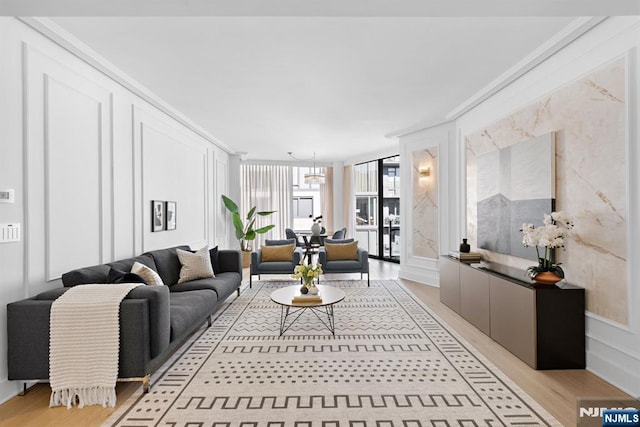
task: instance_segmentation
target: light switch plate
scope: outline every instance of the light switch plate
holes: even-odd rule
[[[21,240],[21,227],[20,223],[14,223],[12,224],[0,224],[0,243],[16,242]]]
[[[4,190],[0,190],[0,203],[14,203],[15,201],[15,190],[13,189],[6,189]]]

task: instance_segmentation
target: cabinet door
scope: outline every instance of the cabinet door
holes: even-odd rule
[[[460,314],[460,294],[459,271],[459,263],[451,260],[447,257],[441,257],[440,260],[439,280],[440,288],[440,301],[456,312]]]
[[[536,369],[537,359],[536,361],[535,294],[533,290],[495,276],[490,276],[491,337],[515,355],[532,367]]]
[[[489,276],[486,272],[476,269],[464,264],[460,264],[460,312],[462,316],[479,329],[486,334],[490,336],[490,299]]]

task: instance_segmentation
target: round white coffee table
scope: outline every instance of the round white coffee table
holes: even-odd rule
[[[295,285],[286,287],[276,290],[271,293],[271,300],[281,306],[280,331],[280,337],[286,332],[305,311],[310,310],[335,337],[335,327],[333,305],[341,301],[345,298],[345,294],[341,289],[326,285],[317,285],[319,290],[318,294],[322,299],[321,303],[317,301],[301,302],[292,302],[293,298],[301,296],[300,289],[301,285]],[[322,317],[326,316],[326,320]]]

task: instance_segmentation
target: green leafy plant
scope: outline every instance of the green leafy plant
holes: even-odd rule
[[[236,238],[239,240],[241,249],[243,251],[251,251],[252,247],[248,243],[248,242],[256,239],[257,234],[263,234],[274,228],[276,226],[272,224],[260,228],[254,229],[257,216],[268,216],[277,211],[256,211],[256,206],[252,207],[246,215],[246,222],[244,222],[239,212],[237,204],[225,195],[221,195],[224,206],[232,213],[232,221],[234,226]]]

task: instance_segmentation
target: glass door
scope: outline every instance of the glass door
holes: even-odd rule
[[[400,258],[400,160],[399,156],[390,157],[381,160],[381,191],[382,195],[381,232],[382,241],[381,245],[382,249],[381,258],[392,261],[399,262]]]
[[[399,262],[400,258],[400,160],[399,155],[360,164],[354,165],[355,215],[355,226],[356,234],[355,238],[359,241],[359,245],[368,250],[370,256],[377,258],[395,262]]]
[[[379,224],[378,165],[378,161],[375,161],[359,164],[354,166],[355,218],[355,239],[358,240],[360,246],[367,250],[371,256],[379,256]]]

